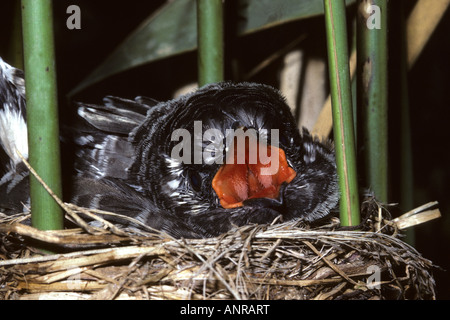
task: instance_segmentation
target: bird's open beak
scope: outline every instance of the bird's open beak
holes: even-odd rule
[[[296,177],[296,173],[287,163],[285,152],[280,148],[260,142],[252,143],[246,140],[245,144],[245,148],[237,148],[235,139],[233,151],[228,153],[225,164],[221,166],[212,181],[212,186],[219,198],[221,206],[226,209],[234,208],[242,206],[245,200],[259,198],[269,198],[274,199],[278,198],[281,185],[284,183],[289,183]],[[261,150],[271,161],[265,160],[260,156]],[[245,162],[239,160],[245,157]]]

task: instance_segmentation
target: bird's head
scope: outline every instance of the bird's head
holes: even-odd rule
[[[168,102],[160,103],[149,114],[145,122],[135,130],[132,137],[136,147],[136,156],[130,172],[141,192],[150,197],[164,209],[184,217],[202,217],[202,223],[219,223],[241,225],[251,222],[269,223],[279,215],[287,219],[303,217],[307,220],[314,220],[328,213],[338,200],[334,157],[330,148],[312,139],[307,132],[300,134],[292,114],[283,97],[274,89],[265,85],[244,83],[239,84],[221,83],[206,86],[193,93]]]

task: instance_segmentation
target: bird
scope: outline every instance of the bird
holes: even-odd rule
[[[28,190],[28,171],[22,162],[19,153],[28,158],[28,143],[26,117],[26,103],[24,74],[22,70],[12,67],[0,57],[0,207],[5,212],[19,212],[19,208],[21,200],[27,200],[19,193],[10,191],[14,190]]]
[[[159,101],[143,96],[129,99],[106,95],[101,105],[76,102],[77,120],[62,134],[61,141],[73,147],[73,171],[69,179],[70,188],[65,197],[79,206],[113,212],[133,218],[141,224],[163,232],[175,238],[205,238],[218,236],[242,226],[253,224],[269,224],[275,221],[288,221],[296,219],[312,223],[319,221],[335,212],[340,199],[333,144],[313,137],[306,129],[299,129],[290,109],[280,91],[268,85],[258,83],[225,81],[206,85],[196,90],[167,101]],[[23,73],[2,61],[0,65],[0,135],[3,175],[0,181],[0,199],[0,210],[7,212],[19,211],[21,204],[29,202],[27,190],[27,171],[13,152],[16,147],[25,157],[28,153],[26,142],[26,106]]]

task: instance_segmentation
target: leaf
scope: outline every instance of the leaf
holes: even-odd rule
[[[150,62],[178,54],[194,50],[197,42],[196,27],[196,15],[195,0],[177,0],[168,3],[152,15],[146,20],[121,43],[105,60],[102,64],[98,67],[84,80],[68,94],[72,95],[108,77],[118,73],[141,65]]]
[[[146,20],[119,45],[104,62],[68,94],[72,95],[110,76],[138,66],[165,58],[195,50],[197,45],[196,0],[176,0],[168,2]],[[289,22],[323,14],[323,0],[311,0],[307,1],[291,0],[240,0],[237,7],[239,11],[238,35],[245,35]],[[356,0],[347,0],[348,5]]]
[[[291,0],[239,0],[239,6],[240,16],[244,16],[243,22],[241,22],[238,29],[240,35],[248,34],[293,21],[320,15],[324,14],[323,0],[311,0],[307,1]],[[348,5],[355,2],[355,0],[347,0],[346,3]]]

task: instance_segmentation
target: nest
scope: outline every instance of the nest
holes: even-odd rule
[[[334,217],[319,227],[308,226],[301,221],[242,227],[216,238],[202,239],[174,239],[163,233],[143,227],[127,229],[103,219],[114,214],[80,208],[72,204],[65,204],[66,216],[75,227],[60,231],[40,231],[28,225],[29,214],[10,216],[0,215],[0,299],[301,299],[435,299],[435,285],[432,273],[433,264],[400,239],[399,230],[400,221],[387,219],[388,211],[371,197],[363,203],[362,210],[367,219],[357,230],[346,230],[339,227],[339,220]],[[42,253],[43,248],[57,253]],[[98,220],[89,224],[85,221],[93,219]],[[413,212],[404,216],[415,216]]]

